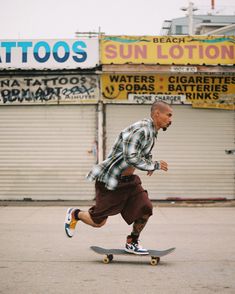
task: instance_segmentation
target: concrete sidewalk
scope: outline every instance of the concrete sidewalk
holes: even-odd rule
[[[177,247],[175,252],[163,258],[158,266],[149,266],[149,257],[116,256],[113,262],[107,265],[102,263],[102,256],[97,255],[88,248],[92,245],[111,247],[123,247],[126,235],[130,232],[131,228],[118,216],[110,217],[106,226],[100,229],[95,229],[79,223],[76,235],[71,239],[65,237],[63,224],[66,207],[11,207],[0,207],[0,294],[40,294],[51,293],[55,294],[90,293],[127,293],[132,294],[145,293],[188,293],[235,293],[235,207],[205,207],[201,208],[185,207],[154,207],[154,213],[141,237],[142,244],[146,247],[159,250],[171,247]]]

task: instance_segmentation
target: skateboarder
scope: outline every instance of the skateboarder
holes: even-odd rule
[[[88,180],[95,180],[96,202],[88,211],[83,211],[77,208],[68,208],[65,220],[65,231],[68,237],[73,237],[77,222],[80,221],[94,227],[102,227],[106,222],[108,217],[120,213],[128,225],[133,224],[133,228],[131,234],[127,236],[125,251],[136,254],[148,254],[148,250],[139,245],[139,237],[149,218],[152,214],[152,204],[148,197],[147,191],[143,189],[139,176],[134,174],[135,169],[146,171],[148,176],[151,176],[155,170],[159,170],[168,171],[168,164],[164,161],[153,161],[151,153],[155,140],[160,129],[167,130],[171,123],[173,110],[170,105],[162,101],[153,103],[150,113],[150,118],[139,121],[122,130],[115,142],[107,158],[102,162],[94,166],[87,176]]]

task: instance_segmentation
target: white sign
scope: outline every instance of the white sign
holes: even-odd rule
[[[188,73],[186,72],[190,73],[197,72],[197,67],[191,67],[193,66],[188,67],[184,66],[171,66],[170,71],[173,72],[179,72]]]
[[[99,64],[99,52],[98,39],[87,39],[61,40],[0,40],[0,69],[60,69],[67,68],[71,69],[82,68],[92,68]]]
[[[46,104],[62,104],[93,103],[97,103],[99,95],[98,80],[98,75],[61,75],[53,76],[38,76],[16,77],[8,77],[0,78],[0,105],[4,105]]]
[[[145,94],[129,94],[128,97],[128,102],[136,103],[141,104],[151,104],[155,102],[156,101],[164,101],[170,104],[183,104],[187,103],[186,100],[186,95],[163,95]]]

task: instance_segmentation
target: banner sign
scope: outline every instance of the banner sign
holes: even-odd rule
[[[158,36],[154,37],[144,36],[103,36],[101,39],[101,60],[102,64],[124,64],[128,63],[137,64],[154,64],[167,65],[171,64],[178,65],[226,65],[231,65],[235,64],[235,36],[206,36]]]
[[[82,68],[92,68],[99,64],[99,50],[98,39],[76,39],[74,40],[4,40],[0,40],[0,69],[62,69],[67,68],[71,69]]]
[[[128,94],[128,101],[133,103],[142,104],[151,104],[157,101],[164,101],[168,103],[169,104],[186,104],[186,96],[184,95],[163,95],[145,94]]]
[[[130,75],[112,74],[103,74],[101,77],[101,91],[105,102],[128,103],[135,103],[142,104],[151,103],[157,100],[163,100],[172,104],[185,104],[202,103],[206,102],[208,106],[213,103],[219,103],[221,108],[228,104],[230,108],[232,104],[232,99],[235,95],[235,75],[231,74],[222,75],[212,74],[203,75],[197,74],[173,74],[145,74],[138,75],[134,74]]]
[[[0,78],[0,105],[4,105],[47,104],[68,104],[91,103],[97,103],[99,98],[98,81],[98,75],[62,75],[60,76],[46,76],[8,77]]]

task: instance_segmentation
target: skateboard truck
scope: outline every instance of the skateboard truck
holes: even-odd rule
[[[108,264],[108,263],[112,262],[113,258],[113,254],[109,254],[107,255],[103,258],[103,262],[104,264]],[[151,256],[151,259],[150,263],[152,266],[156,266],[160,261],[160,257]],[[139,255],[134,255],[137,256]]]

